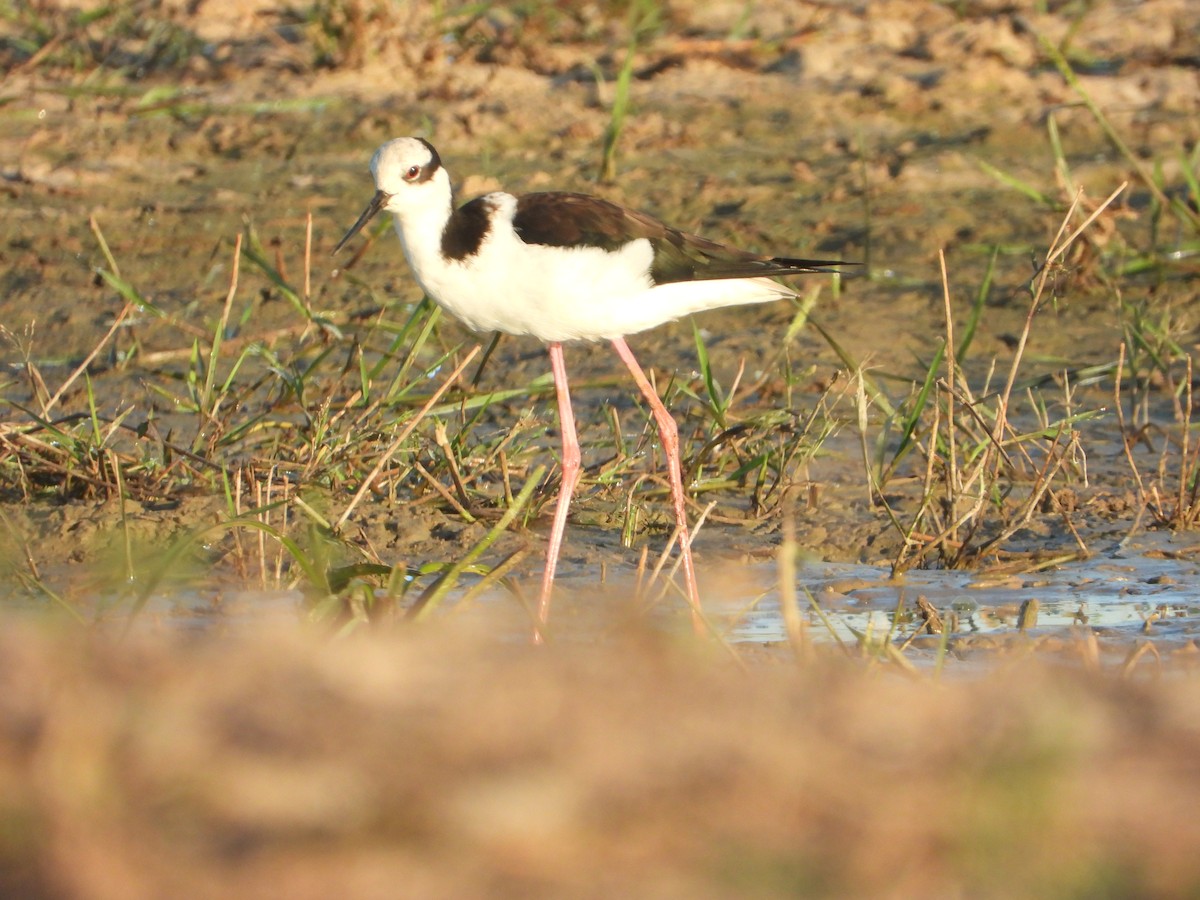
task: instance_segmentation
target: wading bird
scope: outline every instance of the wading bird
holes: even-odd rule
[[[674,229],[652,217],[591,195],[563,192],[532,193],[519,196],[495,191],[454,208],[450,178],[435,148],[422,138],[406,137],[388,141],[377,150],[369,163],[377,190],[365,210],[335,248],[335,254],[380,211],[391,212],[406,258],[419,284],[431,299],[474,330],[534,336],[547,344],[556,391],[562,438],[561,483],[548,545],[538,607],[539,629],[547,622],[553,582],[572,494],[579,478],[581,459],[563,354],[563,342],[609,340],[629,370],[651,409],[666,458],[687,594],[698,629],[703,621],[691,550],[682,479],[677,426],[628,347],[624,337],[678,318],[714,308],[791,298],[796,293],[769,276],[834,272],[840,261],[761,256]]]

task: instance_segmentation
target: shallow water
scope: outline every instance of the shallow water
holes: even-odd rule
[[[800,565],[796,587],[807,639],[818,643],[875,646],[888,640],[918,665],[933,660],[944,638],[926,631],[915,601],[922,597],[937,611],[950,631],[946,645],[954,658],[978,651],[1012,648],[1017,639],[1025,649],[1062,649],[1064,643],[1094,636],[1103,652],[1121,657],[1148,642],[1164,654],[1188,649],[1200,634],[1200,540],[1149,534],[1089,559],[1030,574],[1013,574],[1000,571],[911,570],[893,580],[887,567],[811,560]],[[135,631],[165,629],[198,635],[293,624],[307,617],[306,599],[302,591],[283,589],[211,589],[163,594],[152,599],[141,613]],[[780,607],[774,565],[760,563],[743,566],[735,575],[753,591],[739,595],[724,584],[720,598],[706,597],[706,611],[723,638],[742,648],[758,645],[784,652],[790,638]],[[560,579],[553,626],[557,640],[589,642],[629,621],[631,585],[619,579],[600,588],[582,579]],[[529,637],[528,620],[514,596],[495,590],[472,604],[498,639],[523,641]],[[668,631],[687,633],[687,613],[680,604],[675,609],[657,608],[646,621]],[[1036,600],[1036,615],[1032,624],[1018,625],[1022,606]],[[454,617],[464,614],[450,598],[445,614]]]
[[[1175,558],[1146,553],[1145,543],[1035,574],[1009,575],[947,570],[911,570],[893,581],[886,569],[858,564],[811,562],[802,567],[800,589],[809,591],[825,617],[813,610],[802,592],[800,600],[809,635],[814,640],[856,641],[856,633],[884,637],[897,619],[892,639],[900,643],[922,631],[923,623],[915,614],[915,599],[921,595],[946,619],[953,615],[955,636],[1009,635],[1017,632],[1021,604],[1037,600],[1036,624],[1021,631],[1031,637],[1068,634],[1085,625],[1100,637],[1128,641],[1149,639],[1158,644],[1181,645],[1200,635],[1200,545],[1194,542],[1174,550],[1185,555]],[[771,642],[788,640],[777,596],[767,596],[742,615],[731,636],[736,641]],[[1154,551],[1169,541],[1151,541]]]

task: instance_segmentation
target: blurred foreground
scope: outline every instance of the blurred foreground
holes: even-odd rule
[[[0,838],[0,896],[32,898],[372,897],[1193,896],[1199,888],[1200,684],[1139,666],[1136,678],[1081,666],[1049,667],[1022,654],[981,674],[938,679],[828,656],[797,665],[780,652],[737,667],[725,654],[636,632],[598,646],[525,647],[467,633],[360,635],[340,641],[286,627],[237,638],[185,638],[173,631],[117,642],[10,623],[0,636],[0,762],[4,823]]]

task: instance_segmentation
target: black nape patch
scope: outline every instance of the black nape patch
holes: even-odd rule
[[[449,260],[461,261],[477,253],[490,230],[491,225],[492,207],[485,197],[479,197],[465,204],[453,213],[442,234],[441,247],[443,257]]]
[[[416,138],[429,152],[430,156],[430,162],[422,168],[419,176],[415,179],[415,183],[423,183],[430,180],[442,165],[440,156],[432,144],[420,137]]]

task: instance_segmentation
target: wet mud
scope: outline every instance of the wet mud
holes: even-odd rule
[[[833,433],[801,474],[811,501],[794,514],[797,541],[816,560],[890,566],[905,541],[878,501],[909,509],[920,490],[898,478],[877,498],[868,485],[849,382],[853,360],[896,402],[918,381],[946,334],[939,252],[944,254],[949,297],[960,328],[985,277],[991,284],[965,374],[976,382],[1011,358],[1027,314],[1029,279],[1077,187],[1093,206],[1133,174],[1132,183],[1065,263],[1034,323],[1020,378],[1096,416],[1078,427],[1087,466],[1054,487],[1070,498],[1070,534],[1060,508],[1049,504],[1006,549],[1049,556],[1073,547],[1102,565],[1117,538],[1155,524],[1136,488],[1113,414],[1113,366],[1128,332],[1130,303],[1154,311],[1180,346],[1189,347],[1196,272],[1184,239],[1154,233],[1153,196],[1082,98],[1047,58],[1043,43],[1070,45],[1082,89],[1137,155],[1177,185],[1197,146],[1195,23],[1182,3],[1101,4],[1079,15],[977,11],[966,17],[927,3],[873,4],[870,11],[767,5],[753,27],[787,37],[777,41],[705,41],[687,35],[719,29],[720,14],[686,10],[641,50],[613,183],[593,182],[619,55],[600,42],[547,41],[501,16],[488,54],[433,41],[416,62],[390,42],[408,21],[363,41],[352,64],[322,68],[271,49],[266,31],[233,41],[246,20],[222,8],[176,24],[210,42],[178,83],[149,70],[144,82],[73,78],[33,65],[15,67],[6,80],[4,287],[1,296],[9,428],[27,426],[39,378],[50,392],[92,351],[120,311],[122,296],[97,270],[113,270],[150,305],[133,310],[55,410],[62,418],[87,414],[89,388],[99,412],[136,428],[192,428],[151,384],[187,380],[193,344],[210,334],[230,277],[230,241],[251,229],[287,282],[301,277],[305,214],[313,214],[310,308],[334,327],[321,333],[245,262],[228,345],[260,344],[281,367],[320,340],[348,358],[359,330],[384,315],[397,319],[420,298],[393,240],[385,234],[350,264],[327,254],[370,192],[364,163],[378,141],[419,131],[435,138],[465,196],[496,187],[590,189],[708,235],[757,249],[860,260],[861,274],[843,279],[835,295],[821,282],[811,317],[836,343],[805,327],[785,349],[798,378],[788,393],[798,409],[834,390]],[[192,522],[221,517],[228,498],[184,489],[122,502],[91,492],[87,501],[8,490],[9,566],[36,545],[38,564],[70,583],[86,583],[118,521],[150,547]],[[382,560],[450,559],[483,533],[443,506],[363,505],[352,524]],[[796,310],[780,304],[746,312],[705,314],[698,321],[718,384],[768,373]],[[603,495],[590,513],[585,489],[563,568],[564,586],[594,584],[598,569],[634,569],[643,546],[665,542],[661,528],[618,546]],[[772,555],[780,540],[781,511],[750,515],[735,491],[726,492],[698,541],[702,563],[714,569]],[[603,431],[607,408],[637,417],[606,347],[578,346],[568,352],[579,395],[584,445]],[[635,349],[665,379],[702,391],[691,322],[679,322],[635,338]],[[480,392],[531,382],[547,367],[535,342],[506,338],[473,387]],[[1112,244],[1127,255],[1183,253],[1153,275],[1113,281]],[[544,397],[488,410],[487,425],[502,430],[528,412],[555,436],[551,405]],[[1152,385],[1142,428],[1169,428],[1179,408]],[[1163,444],[1150,437],[1134,446],[1148,471],[1161,464]],[[475,340],[451,321],[437,330],[443,348]],[[502,546],[537,545],[539,522],[504,537]],[[772,403],[773,383],[761,383],[744,414]],[[672,405],[684,424],[697,413],[679,394]],[[878,410],[871,410],[866,441],[879,439]],[[581,72],[591,58],[605,79]],[[229,581],[216,553],[216,584]],[[245,369],[269,371],[259,355]]]

